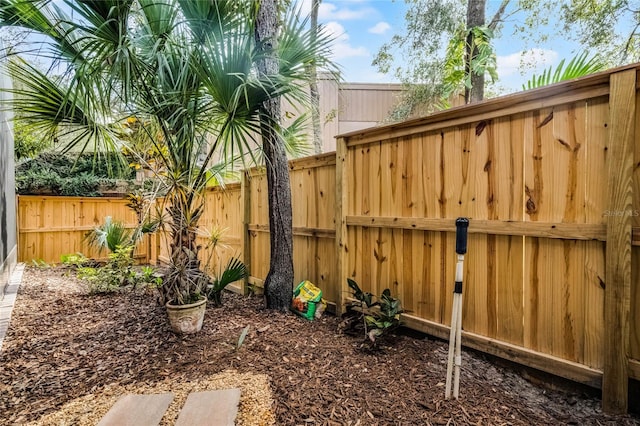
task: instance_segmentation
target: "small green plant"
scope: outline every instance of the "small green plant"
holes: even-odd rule
[[[361,323],[364,330],[365,339],[367,337],[374,346],[376,344],[376,340],[394,330],[401,325],[400,318],[400,314],[403,312],[400,300],[391,296],[391,291],[386,288],[376,302],[372,293],[363,291],[354,280],[348,278],[347,281],[349,286],[353,292],[354,301],[347,307],[347,312],[343,327],[352,330],[357,329]]]
[[[154,276],[155,272],[152,267],[143,268],[141,274],[135,271],[133,265],[134,261],[132,257],[132,253],[135,248],[131,245],[125,246],[117,246],[114,252],[109,254],[107,263],[104,266],[96,268],[90,267],[79,267],[77,276],[88,281],[90,293],[94,294],[115,292],[125,288],[135,288],[142,283],[150,283],[157,286],[162,283],[161,278]]]
[[[231,283],[245,278],[248,274],[246,266],[237,258],[231,258],[228,264],[222,273],[218,276],[212,279],[210,283],[206,288],[206,297],[216,306],[221,306],[222,302],[222,291]]]
[[[101,251],[106,248],[113,253],[115,253],[118,247],[125,248],[129,246],[133,243],[133,233],[120,221],[113,221],[111,217],[107,216],[103,225],[99,226],[88,232],[85,238],[89,245],[97,248]],[[133,250],[133,246],[131,246],[131,251]]]
[[[231,248],[225,242],[224,235],[227,231],[227,228],[221,228],[216,226],[206,234],[207,240],[207,244],[205,248],[208,254],[204,270],[209,277],[209,281],[204,292],[208,300],[212,302],[214,306],[222,306],[222,292],[231,283],[247,277],[248,273],[246,266],[237,258],[231,258],[224,270],[216,272],[215,266],[220,258],[218,251],[220,249],[227,249]]]
[[[143,266],[140,273],[137,277],[137,281],[140,282],[149,284],[155,287],[160,287],[162,284],[162,279],[157,273],[156,269],[150,266]]]
[[[77,269],[86,265],[89,261],[82,253],[76,252],[78,253],[65,254],[61,255],[61,263],[66,266]]]
[[[47,262],[42,259],[32,259],[32,265],[37,268],[46,269],[52,267]]]
[[[250,325],[247,325],[242,331],[239,337],[238,341],[236,345],[236,351],[238,351],[240,349],[244,342],[247,336],[250,329]]]

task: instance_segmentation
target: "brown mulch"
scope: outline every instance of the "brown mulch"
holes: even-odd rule
[[[640,424],[638,418],[627,416],[608,416],[600,413],[600,400],[588,396],[536,387],[512,371],[499,366],[472,352],[464,351],[461,378],[461,398],[457,401],[444,401],[444,384],[448,346],[446,342],[401,334],[392,338],[374,352],[362,346],[362,339],[338,333],[339,319],[326,315],[318,321],[308,322],[292,314],[275,313],[263,309],[262,299],[225,294],[223,308],[208,307],[203,330],[195,336],[180,337],[170,331],[164,309],[156,304],[152,294],[135,292],[96,296],[87,296],[83,283],[59,268],[46,269],[26,268],[8,334],[0,354],[0,425],[12,425],[40,420],[44,424],[63,424],[60,413],[88,401],[102,401],[106,411],[115,394],[140,390],[181,388],[186,383],[201,383],[222,372],[266,376],[270,383],[273,413],[278,425],[448,425],[479,424],[502,425],[557,424],[627,425]],[[237,349],[238,339],[246,326],[251,327],[244,343]]]

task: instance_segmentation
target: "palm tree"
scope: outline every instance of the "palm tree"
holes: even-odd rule
[[[160,158],[158,169],[168,184],[166,196],[171,256],[163,287],[166,299],[188,304],[206,284],[209,279],[200,267],[195,235],[204,209],[203,192],[210,177],[213,159],[218,153],[225,158],[253,156],[254,139],[266,122],[271,124],[273,134],[281,134],[277,119],[264,120],[263,102],[283,96],[296,103],[308,101],[304,89],[308,81],[306,66],[327,57],[329,38],[312,36],[304,19],[294,12],[285,21],[274,47],[255,38],[258,2],[254,0],[65,0],[62,7],[49,1],[0,0],[0,25],[25,27],[46,37],[39,52],[62,77],[54,78],[23,61],[12,60],[9,71],[22,85],[14,93],[13,107],[38,130],[66,141],[66,148],[79,147],[82,152],[92,145],[95,151],[118,148],[123,138],[120,134],[127,119],[137,121],[139,129],[147,134]],[[277,66],[266,72],[257,72],[256,66],[266,54],[278,58]]]

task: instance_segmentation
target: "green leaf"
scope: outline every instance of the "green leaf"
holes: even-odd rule
[[[244,342],[248,333],[250,329],[250,327],[248,324],[242,331],[240,335],[236,346],[236,350],[239,350]]]
[[[544,70],[541,75],[534,75],[522,86],[523,90],[527,90],[537,88],[567,80],[573,79],[595,73],[605,69],[605,64],[598,55],[589,58],[586,50],[573,57],[565,66],[566,59],[562,59],[555,68],[552,66]]]

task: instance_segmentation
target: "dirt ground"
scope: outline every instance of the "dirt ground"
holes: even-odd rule
[[[141,291],[94,297],[87,295],[84,284],[61,269],[26,268],[8,334],[0,354],[0,424],[9,425],[33,422],[40,424],[83,424],[81,420],[63,420],[80,406],[95,420],[105,413],[118,395],[156,390],[201,389],[221,375],[238,374],[240,384],[252,389],[251,377],[265,378],[266,393],[248,394],[241,402],[241,410],[266,404],[269,412],[242,424],[313,425],[460,425],[473,424],[494,425],[567,424],[590,425],[640,425],[640,418],[628,416],[608,416],[601,413],[599,399],[584,394],[550,390],[532,384],[513,371],[472,352],[464,351],[461,378],[461,398],[457,401],[445,401],[444,382],[446,374],[447,343],[422,336],[399,335],[390,339],[380,350],[372,351],[362,347],[362,339],[338,333],[339,319],[328,315],[311,323],[292,314],[276,313],[264,310],[261,298],[225,294],[223,308],[208,307],[203,330],[195,336],[180,337],[170,331],[164,309],[156,304],[153,295]],[[237,349],[239,336],[248,325],[249,331],[242,345]]]

